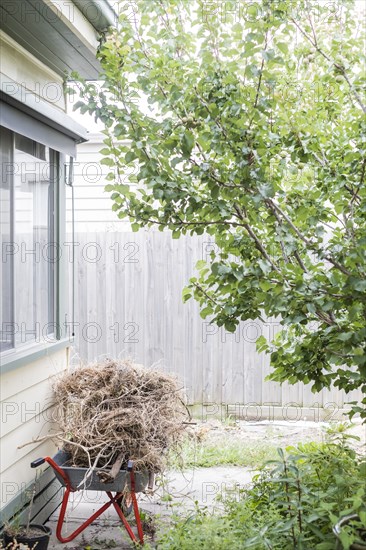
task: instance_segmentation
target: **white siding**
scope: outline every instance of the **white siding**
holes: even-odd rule
[[[63,82],[62,78],[50,69],[41,63],[38,59],[28,52],[14,40],[2,31],[0,30],[1,72],[3,91],[8,94],[12,95],[21,90],[22,94],[22,100],[25,102],[28,95],[33,95],[46,101],[54,107],[66,112],[66,105],[63,90]]]
[[[0,458],[1,494],[0,509],[8,503],[34,479],[35,471],[30,468],[30,462],[36,458],[55,454],[55,445],[49,441],[28,446],[18,449],[19,446],[39,436],[46,435],[52,426],[52,382],[58,374],[64,370],[67,366],[68,351],[65,349],[24,366],[0,375],[1,398],[0,402],[1,420]]]
[[[99,44],[98,39],[98,33],[82,13],[72,1],[58,0],[46,0],[47,4],[57,17],[63,21],[69,28],[72,33],[78,37],[81,42],[93,52],[96,52]],[[88,12],[88,6],[86,2],[86,9]]]
[[[112,211],[112,202],[110,198],[111,193],[104,192],[104,188],[107,183],[105,178],[110,170],[109,167],[100,164],[101,159],[100,150],[104,147],[102,134],[95,133],[90,135],[89,142],[78,145],[77,158],[74,164],[74,196],[75,218],[75,232],[81,232],[130,231],[130,225],[128,221],[119,220],[116,213]],[[71,234],[72,210],[72,199],[71,191],[68,187],[67,192],[67,233]]]

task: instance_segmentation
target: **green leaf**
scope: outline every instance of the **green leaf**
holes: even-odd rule
[[[287,54],[289,49],[288,46],[288,44],[284,42],[280,42],[276,43],[277,48],[282,52],[282,53]]]
[[[266,351],[269,347],[266,339],[262,334],[256,341],[256,348],[259,353],[263,351]]]
[[[337,339],[343,341],[347,341],[351,339],[352,339],[353,335],[354,335],[353,332],[342,332],[344,333],[340,333],[337,337]]]
[[[281,459],[284,459],[284,453],[282,448],[277,448],[277,452]]]
[[[184,303],[188,301],[191,297],[192,299],[192,289],[188,288],[184,288],[182,292],[182,298]]]
[[[200,311],[200,316],[204,319],[205,319],[214,312],[211,306],[207,306]]]
[[[183,136],[182,141],[182,151],[186,157],[190,157],[195,142],[193,134],[189,131],[186,131]]]
[[[211,190],[211,195],[212,199],[216,200],[219,196],[220,192],[220,190],[219,186],[215,185]]]
[[[350,277],[350,283],[353,288],[358,291],[362,292],[366,291],[366,279],[362,279],[355,277]]]
[[[101,158],[100,164],[112,167],[115,164],[113,159],[111,158],[103,158],[102,160]]]
[[[134,152],[132,151],[130,151],[126,153],[125,158],[125,162],[128,164],[132,162],[132,161],[136,159],[136,156]]]

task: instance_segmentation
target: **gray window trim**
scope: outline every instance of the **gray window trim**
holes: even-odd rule
[[[42,144],[61,153],[74,157],[76,156],[76,144],[74,140],[30,116],[14,108],[6,103],[0,102],[0,125],[12,131]]]
[[[7,351],[1,354],[0,365],[0,374],[3,374],[7,372],[26,365],[44,357],[50,356],[58,351],[72,347],[73,340],[65,337],[64,339],[55,341],[54,343],[42,343],[33,344],[25,349],[14,351],[16,350]]]
[[[23,85],[16,82],[5,76],[0,73],[0,102],[12,106],[19,111],[29,115],[43,123],[69,137],[77,143],[88,141],[88,133],[86,129],[67,114],[43,99],[29,92]]]

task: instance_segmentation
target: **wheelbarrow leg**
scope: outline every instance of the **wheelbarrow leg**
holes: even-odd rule
[[[107,493],[110,499],[107,503],[106,503],[91,516],[71,534],[67,537],[62,537],[62,529],[70,493],[70,487],[66,487],[65,492],[63,499],[59,517],[56,530],[56,535],[58,540],[63,543],[66,543],[71,541],[75,538],[83,531],[94,521],[109,508],[112,504],[116,506],[116,499],[121,495],[118,492],[114,498],[111,493]],[[130,537],[134,541],[136,541],[136,537],[135,537],[121,511],[123,518],[119,515]]]
[[[46,457],[35,460],[31,464],[32,469],[37,467],[47,461],[53,469],[58,472],[63,480],[65,486],[65,490],[56,529],[56,535],[58,540],[63,543],[67,543],[71,541],[75,538],[91,524],[112,505],[113,505],[129,536],[134,543],[138,541],[132,530],[118,503],[119,499],[123,496],[123,492],[117,492],[114,497],[111,492],[105,491],[110,500],[106,503],[72,533],[67,537],[63,537],[62,533],[62,529],[67,507],[69,501],[70,493],[75,491],[71,486],[68,476],[60,466],[50,457]],[[140,544],[143,545],[144,543],[143,529],[136,497],[135,488],[135,477],[133,469],[133,462],[129,460],[127,471],[130,473],[131,495]]]
[[[112,501],[114,507],[124,526],[126,530],[132,541],[136,541],[137,540],[128,522],[121,509],[120,505],[116,502],[117,496],[113,498],[111,492],[107,492],[107,494]],[[141,543],[141,538],[140,541]]]
[[[142,546],[144,543],[144,536],[142,524],[139,511],[135,490],[135,477],[133,467],[133,462],[129,461],[127,469],[130,473],[131,493],[131,497],[132,499],[135,518],[138,532],[139,540]]]

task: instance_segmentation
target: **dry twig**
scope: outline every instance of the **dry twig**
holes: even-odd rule
[[[80,368],[61,377],[54,386],[56,400],[58,407],[57,419],[60,433],[53,437],[64,443],[64,449],[71,453],[73,465],[80,467],[105,468],[114,464],[116,469],[127,464],[128,460],[133,460],[136,468],[157,472],[164,470],[167,450],[178,443],[189,419],[182,393],[175,378],[157,370],[144,368],[128,361],[108,361],[101,364],[95,364]],[[114,473],[113,466],[106,480]]]

